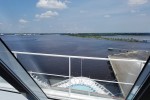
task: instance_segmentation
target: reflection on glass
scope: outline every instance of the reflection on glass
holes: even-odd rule
[[[0,59],[2,63],[3,63],[5,67],[10,73],[14,75],[15,78],[17,78],[16,80],[22,83],[22,86],[26,87],[30,93],[33,95],[31,96],[36,95],[35,98],[39,98],[43,100],[46,100],[47,98],[43,93],[39,87],[37,85],[30,77],[28,74],[20,64],[21,63],[18,63],[14,57],[8,50],[1,40],[0,41]]]
[[[5,90],[9,91],[18,92],[15,88],[6,81],[0,76],[0,88],[1,90]]]
[[[144,70],[143,71],[135,84],[135,85],[132,90],[127,99],[128,100],[133,100],[133,99],[136,95],[140,89],[143,85],[145,81],[147,81],[148,76],[149,78],[150,68],[150,60],[147,65],[146,65]]]
[[[1,100],[29,100],[21,94],[15,93],[4,91],[0,91],[0,96]]]
[[[125,49],[120,45],[133,46],[127,42],[119,42],[98,40],[92,39],[78,38],[66,36],[59,34],[56,35],[32,35],[28,36],[24,35],[12,36],[5,36],[3,37],[9,47],[11,47],[13,53],[19,61],[23,64],[30,75],[41,88],[48,97],[61,98],[67,98],[88,99],[92,99],[94,98],[99,99],[103,98],[114,99],[121,99],[121,100],[125,99],[134,84],[146,61],[150,52],[146,50],[129,50],[130,48]],[[16,46],[17,42],[18,43],[22,44],[20,48]],[[10,42],[12,38],[14,40],[13,47]],[[108,48],[113,44],[115,48]],[[140,48],[140,43],[136,46]],[[120,49],[115,49],[118,47]]]

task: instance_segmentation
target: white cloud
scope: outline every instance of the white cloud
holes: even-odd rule
[[[62,9],[67,8],[67,4],[66,6],[67,1],[65,0],[63,1],[65,2],[63,2],[59,0],[39,0],[39,1],[36,5],[37,7],[44,8],[57,9]]]
[[[128,3],[130,5],[140,5],[144,4],[148,2],[148,0],[129,0]]]
[[[20,18],[19,23],[24,24],[28,23],[30,21],[28,21],[24,19],[21,19]]]
[[[35,17],[38,18],[49,18],[55,16],[59,15],[58,14],[57,12],[49,11],[46,12],[41,14],[36,14]]]
[[[4,24],[0,22],[0,25],[2,25]]]
[[[112,16],[108,15],[104,15],[105,18],[110,18]]]

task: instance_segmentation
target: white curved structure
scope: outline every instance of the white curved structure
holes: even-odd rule
[[[50,85],[45,82],[42,80],[37,76],[30,73],[31,77],[43,88],[50,88]]]
[[[115,96],[113,94],[102,85],[101,85],[98,83],[89,78],[85,77],[74,77],[69,80],[70,79],[68,79],[60,82],[53,85],[51,86],[57,87],[61,87],[66,88],[71,87],[75,89],[74,87],[79,86],[80,88],[84,87],[82,88],[86,87],[90,89],[90,91],[95,92],[99,94],[104,94],[112,96]],[[82,90],[84,89],[80,89],[78,90]]]

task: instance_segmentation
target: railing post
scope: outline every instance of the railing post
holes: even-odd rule
[[[82,76],[82,57],[81,59],[81,78]]]
[[[69,57],[69,85],[70,83],[69,88],[69,97],[71,94],[71,57]]]

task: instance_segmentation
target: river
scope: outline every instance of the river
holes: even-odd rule
[[[150,51],[150,43],[129,42],[121,41],[101,40],[90,38],[86,38],[74,37],[63,35],[57,34],[53,34],[51,35],[7,35],[1,36],[1,37],[12,51],[32,52],[37,53],[46,53],[53,54],[72,55],[81,56],[102,57],[108,57],[108,55],[116,53],[117,52],[108,51],[108,48],[115,48],[133,50],[146,50]],[[69,74],[68,63],[68,59],[66,58],[46,57],[41,56],[23,55],[19,55],[17,56],[19,60],[28,71],[34,71],[47,73],[54,74],[67,75]],[[95,79],[106,80],[114,81],[115,79],[113,72],[110,67],[110,66],[107,61],[82,60],[82,66],[81,63],[81,59],[70,59],[72,60],[71,67],[72,65],[71,71],[71,75],[74,76],[83,76],[93,78]],[[116,88],[115,89],[109,90],[116,93],[120,91]],[[108,86],[106,85],[109,89],[109,84]],[[81,65],[82,67],[82,72],[81,69]],[[150,40],[150,37],[146,37],[149,38]]]

